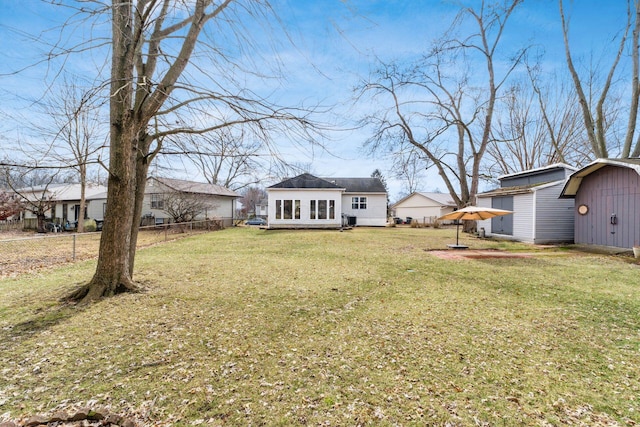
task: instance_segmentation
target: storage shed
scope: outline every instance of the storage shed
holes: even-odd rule
[[[538,244],[546,244],[566,242],[573,242],[574,236],[574,204],[572,199],[559,199],[560,194],[567,179],[576,169],[565,164],[559,163],[544,167],[507,175],[499,177],[500,187],[494,190],[483,193],[477,195],[477,206],[503,209],[513,211],[513,215],[502,216],[478,222],[478,230],[484,229],[485,235]]]
[[[561,197],[567,199],[575,201],[574,220],[575,227],[574,236],[575,243],[625,248],[631,248],[635,245],[640,244],[640,159],[599,159],[572,174],[561,192]]]

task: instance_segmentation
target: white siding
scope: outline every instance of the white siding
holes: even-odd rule
[[[387,199],[386,194],[360,193],[344,193],[342,197],[342,213],[348,216],[356,216],[356,226],[386,226],[387,218]],[[352,209],[352,197],[367,197],[367,209]]]
[[[338,228],[342,226],[342,220],[341,216],[342,208],[342,189],[280,189],[274,188],[268,190],[268,224],[269,228]],[[336,204],[335,209],[335,219],[312,220],[310,217],[310,204],[311,200],[335,200]],[[300,200],[300,219],[276,219],[276,200]]]
[[[425,222],[429,223],[433,220],[454,210],[453,206],[445,206],[437,202],[418,193],[415,193],[399,203],[395,204],[395,216],[404,219],[408,217],[414,218],[421,222]],[[446,223],[452,223],[455,221],[446,221]]]
[[[93,219],[104,220],[104,206],[106,203],[106,199],[93,199],[88,202],[86,209],[88,217]]]

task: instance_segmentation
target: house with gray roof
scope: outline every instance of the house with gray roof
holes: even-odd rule
[[[268,228],[340,228],[346,226],[385,226],[387,221],[387,193],[383,183],[377,178],[320,178],[307,173],[285,180],[267,188],[268,200]]]

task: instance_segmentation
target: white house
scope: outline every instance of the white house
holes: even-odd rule
[[[427,224],[433,223],[436,219],[446,214],[451,212],[456,208],[456,204],[450,194],[425,192],[414,192],[400,200],[391,206],[392,211],[394,211],[394,216],[398,217],[404,220],[411,218],[417,220],[422,223]]]
[[[267,188],[268,198],[268,228],[340,228],[347,225],[352,226],[385,226],[387,217],[387,194],[383,183],[377,178],[320,178],[306,173],[283,181]]]
[[[500,180],[500,188],[477,195],[477,206],[497,208],[513,211],[512,215],[501,216],[486,220],[477,222],[478,231],[484,228],[486,236],[494,236],[507,239],[539,244],[574,242],[574,199],[558,199],[567,179],[576,169],[568,165],[559,163],[544,167],[502,176]]]
[[[18,190],[18,193],[28,200],[30,205],[41,202],[52,207],[45,214],[46,217],[59,224],[63,224],[80,220],[80,213],[81,185],[77,183],[73,184],[52,184],[45,186],[39,186]],[[102,218],[102,206],[94,208],[101,211],[99,216],[89,209],[91,203],[91,199],[101,194],[106,194],[107,187],[95,184],[87,184],[85,187],[85,218]],[[24,219],[29,220],[38,217],[31,209],[27,208],[24,213]]]

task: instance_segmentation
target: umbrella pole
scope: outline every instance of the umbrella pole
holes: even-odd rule
[[[457,227],[456,231],[457,229],[456,238],[456,246],[459,246],[459,229],[460,221],[458,218],[457,223]]]

